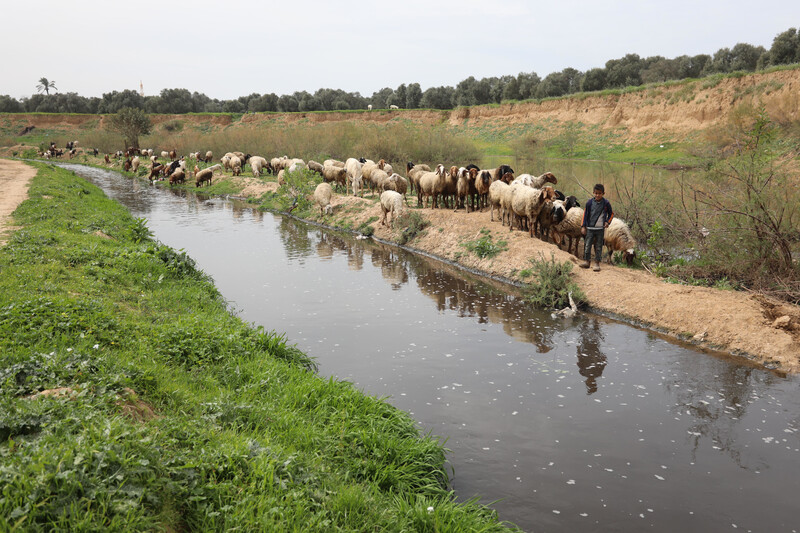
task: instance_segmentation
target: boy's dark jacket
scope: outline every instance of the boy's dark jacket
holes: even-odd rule
[[[602,198],[601,206],[603,210],[604,224],[607,222],[610,223],[614,216],[610,202],[606,198]],[[592,197],[587,200],[586,207],[584,211],[584,217],[582,223],[582,227],[588,227],[590,219],[590,213],[595,203],[594,197]]]

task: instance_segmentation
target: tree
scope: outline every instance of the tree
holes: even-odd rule
[[[606,70],[603,68],[594,68],[587,71],[584,76],[581,85],[581,90],[586,92],[602,90],[606,88]]]
[[[623,88],[629,86],[637,86],[641,85],[641,81],[640,72],[648,65],[636,54],[628,54],[622,58],[607,61],[605,66],[607,73],[607,88]]]
[[[410,109],[415,109],[419,107],[423,94],[419,83],[412,83],[407,86],[406,92],[406,97],[405,108]]]
[[[426,90],[423,94],[421,101],[421,107],[437,109],[453,109],[453,99],[456,91],[451,87],[447,86],[443,86],[441,87],[433,87]]]
[[[48,96],[50,89],[58,90],[55,86],[55,82],[49,80],[45,77],[41,77],[36,87],[38,92],[44,91]]]
[[[122,135],[125,141],[126,149],[128,146],[139,149],[139,136],[149,134],[152,127],[152,124],[149,117],[142,110],[133,108],[122,108],[115,115],[111,116],[108,128],[109,129]]]
[[[800,61],[800,34],[795,27],[790,29],[777,35],[774,39],[771,47],[765,58],[764,66],[789,64]]]

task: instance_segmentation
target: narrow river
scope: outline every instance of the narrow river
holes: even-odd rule
[[[284,333],[318,361],[322,376],[335,376],[412,414],[424,430],[446,439],[453,488],[461,500],[477,497],[497,510],[500,517],[532,532],[613,531],[739,531],[796,532],[800,531],[800,379],[778,375],[717,354],[702,353],[649,332],[589,313],[570,320],[555,320],[485,281],[445,265],[392,248],[333,233],[283,217],[257,212],[232,201],[199,198],[182,191],[159,190],[106,171],[64,164],[92,181],[146,222],[158,240],[192,255],[243,319]]]

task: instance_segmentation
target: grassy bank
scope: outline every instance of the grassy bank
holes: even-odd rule
[[[448,489],[443,443],[421,433],[410,416],[341,382],[316,376],[313,361],[288,343],[282,335],[252,327],[231,314],[211,282],[186,255],[152,240],[143,224],[93,186],[63,170],[42,164],[30,190],[30,198],[15,212],[15,223],[21,226],[0,253],[0,530],[88,530],[407,531],[506,531],[490,510],[473,503],[457,504]]]

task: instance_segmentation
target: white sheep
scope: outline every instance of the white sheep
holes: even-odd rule
[[[315,188],[314,195],[314,202],[320,209],[320,215],[329,214],[333,213],[333,207],[331,204],[331,199],[333,192],[331,186],[327,183],[321,183]]]
[[[383,183],[383,187],[384,191],[389,190],[397,192],[403,196],[405,201],[407,202],[406,194],[408,189],[408,181],[397,173],[394,173],[386,179]]]
[[[390,105],[389,109],[392,110],[396,110],[400,108],[396,105],[392,104],[393,105]]]
[[[362,175],[362,164],[358,159],[352,158],[348,158],[345,163],[345,168],[346,170],[348,183],[352,188],[354,196],[359,195],[361,189]]]
[[[230,168],[232,171],[234,176],[238,176],[241,174],[242,166],[242,161],[239,157],[234,155],[234,156],[230,158]]]
[[[161,151],[160,157],[163,159],[167,159],[170,157],[170,153],[167,151]]]
[[[551,172],[547,172],[537,177],[535,177],[529,174],[521,174],[514,179],[512,183],[520,183],[530,187],[540,189],[548,183],[557,184],[557,179]]]
[[[425,164],[420,164],[414,165],[413,162],[408,162],[406,166],[407,170],[406,176],[408,177],[409,181],[409,186],[412,193],[416,190],[418,195],[419,185],[419,177],[425,172],[430,172],[431,168]]]
[[[501,217],[501,225],[505,218],[502,208],[502,197],[506,190],[511,186],[503,181],[499,180],[492,183],[489,189],[488,198],[491,211],[490,212],[490,221],[493,221],[493,214],[496,207]]]
[[[251,156],[248,161],[251,166],[251,168],[254,177],[259,178],[261,175],[263,169],[267,167],[268,163],[264,157],[258,156]]]
[[[402,214],[403,204],[403,199],[401,194],[395,191],[388,190],[381,193],[380,200],[382,215],[380,222],[383,226],[387,225],[387,214],[391,212],[391,217],[388,225],[393,228],[395,220]]]
[[[369,112],[370,111],[374,108],[373,107],[372,104],[368,104],[367,108]]]
[[[630,229],[623,219],[614,217],[604,232],[604,243],[608,250],[608,263],[612,263],[612,256],[615,251],[622,251],[624,259],[628,265],[632,264],[635,256],[634,252],[637,245],[637,243]]]
[[[213,160],[213,152],[211,151],[207,151],[205,155],[204,162],[209,163]]]
[[[534,232],[536,220],[540,212],[546,201],[555,199],[554,191],[551,186],[540,189],[534,189],[520,185],[512,186],[511,206],[514,213],[521,220],[527,220],[530,236],[534,237]],[[511,223],[508,229],[512,229]]]
[[[132,160],[131,162],[131,166],[133,173],[136,173],[138,168],[140,164],[140,160],[139,156],[135,156]]]

